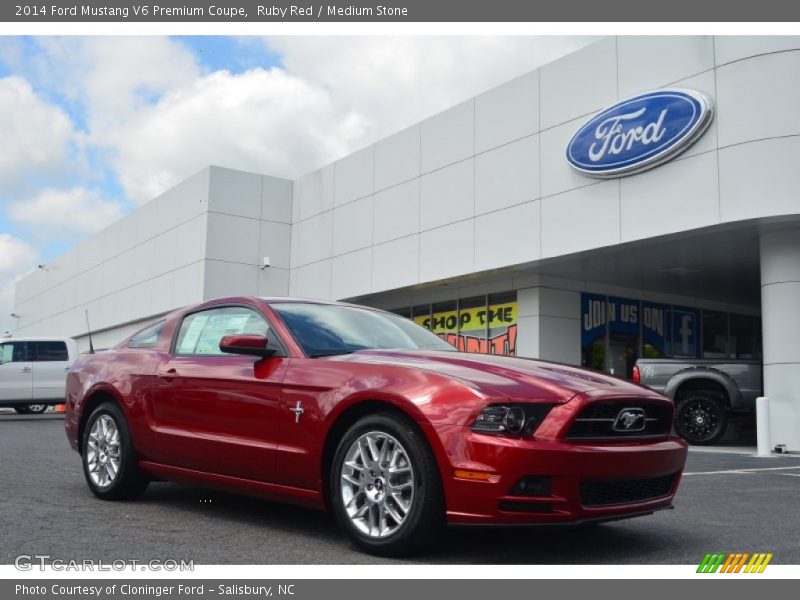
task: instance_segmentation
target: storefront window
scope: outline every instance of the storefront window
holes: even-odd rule
[[[668,326],[670,311],[670,307],[666,305],[646,302],[642,302],[642,324],[643,346],[642,358],[660,358],[665,357],[668,353]]]
[[[489,295],[487,319],[488,327],[488,351],[492,354],[516,356],[517,326],[517,312],[516,291],[507,293]]]
[[[703,330],[703,334],[702,338],[703,342],[703,358],[728,358],[728,315],[724,313],[704,310],[702,324]]]
[[[431,328],[431,307],[428,303],[424,305],[417,305],[412,308],[412,319],[418,324],[430,330]]]
[[[730,314],[730,327],[729,350],[731,356],[743,360],[751,360],[760,359],[760,336],[757,330],[757,318],[742,315]]]
[[[481,296],[459,300],[459,331],[458,346],[459,350],[474,353],[488,353],[487,338],[487,301],[486,296]]]
[[[699,311],[696,309],[680,307],[673,307],[671,313],[671,356],[678,358],[696,358],[698,354],[699,320]]]
[[[609,343],[608,348],[609,356],[608,373],[630,379],[633,368],[638,357],[639,339],[639,302],[621,298],[611,297],[608,302]]]
[[[590,294],[582,294],[581,301],[581,334],[582,356],[582,366],[597,370],[606,370],[606,332],[607,308],[605,296]]]
[[[435,334],[457,348],[458,320],[457,301],[449,301],[431,305],[431,331]]]
[[[432,304],[424,304],[408,308],[398,308],[391,312],[410,317],[418,324],[430,330],[461,351],[473,353],[486,353],[516,356],[517,326],[517,298],[516,291],[473,297]]]

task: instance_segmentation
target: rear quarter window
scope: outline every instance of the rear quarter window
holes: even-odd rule
[[[166,321],[160,321],[142,330],[131,337],[128,343],[128,348],[151,348],[155,346],[165,325]]]

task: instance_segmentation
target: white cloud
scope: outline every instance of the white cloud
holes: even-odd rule
[[[123,125],[92,132],[91,139],[106,148],[118,177],[129,198],[144,202],[210,163],[286,177],[297,177],[374,141],[587,43],[591,38],[473,37],[293,37],[266,39],[268,46],[282,55],[284,66],[235,74],[221,71],[197,77],[189,84],[171,80],[169,89],[157,102],[127,115]],[[173,47],[161,47],[160,52],[178,51]]]
[[[211,164],[281,175],[290,175],[306,165],[315,164],[335,155],[344,153],[352,142],[362,136],[363,130],[357,115],[335,110],[329,93],[279,69],[257,69],[238,75],[220,71],[199,79],[191,86],[166,96],[156,105],[137,114],[126,125],[106,134],[106,138],[116,152],[114,164],[121,183],[132,199],[146,201],[191,173]]]
[[[0,138],[2,145],[0,152],[0,191],[15,192],[31,177],[57,176],[65,171],[69,159],[73,128],[68,116],[60,108],[41,99],[34,91],[28,82],[19,77],[12,76],[0,79]]]
[[[44,37],[36,39],[43,52],[36,64],[39,80],[56,87],[68,98],[79,103],[85,113],[92,135],[102,139],[104,128],[122,122],[134,112],[148,105],[156,98],[191,83],[198,77],[199,71],[193,55],[183,44],[167,37],[76,36],[72,37]]]
[[[0,233],[0,335],[4,332],[13,328],[13,319],[9,316],[13,310],[14,284],[19,278],[31,270],[36,263],[37,253],[30,245],[21,240],[6,233]]]
[[[69,189],[44,189],[32,199],[13,203],[8,207],[8,213],[12,220],[28,226],[34,236],[46,236],[50,239],[89,235],[96,232],[123,216],[122,206],[118,203],[105,200],[96,191],[77,186]]]

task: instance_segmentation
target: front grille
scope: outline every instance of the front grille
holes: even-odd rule
[[[677,474],[671,474],[652,478],[628,480],[594,481],[582,481],[580,485],[581,502],[585,506],[599,506],[640,502],[661,498],[670,495]]]
[[[616,400],[612,401],[591,403],[582,410],[571,426],[566,435],[566,439],[609,439],[632,438],[649,438],[666,436],[671,428],[673,410],[671,404]],[[632,431],[624,430],[618,420],[622,412],[628,409],[644,412],[644,428],[637,427]]]

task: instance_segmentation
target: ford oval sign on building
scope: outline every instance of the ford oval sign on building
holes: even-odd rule
[[[701,136],[711,122],[713,114],[713,102],[709,97],[696,91],[684,89],[664,89],[638,95],[620,102],[604,110],[581,127],[568,144],[566,155],[570,164],[580,172],[596,177],[613,177],[638,173],[670,160],[682,152]]]

